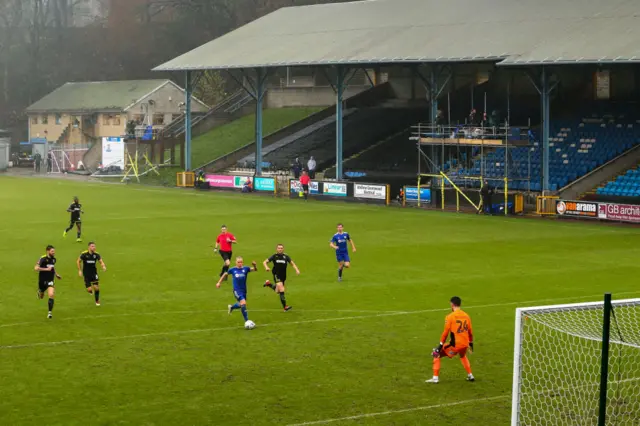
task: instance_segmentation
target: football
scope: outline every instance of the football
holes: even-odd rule
[[[271,284],[270,280],[266,280],[264,284],[266,286],[270,286]]]
[[[245,329],[249,330],[254,329],[256,325],[253,321],[249,320],[245,322]]]

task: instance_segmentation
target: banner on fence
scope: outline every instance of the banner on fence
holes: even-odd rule
[[[633,223],[640,223],[640,205],[615,204],[611,203],[599,203],[598,208],[598,218],[606,220],[630,222]]]
[[[598,203],[593,202],[579,201],[558,200],[556,204],[556,211],[558,215],[563,216],[583,217],[594,218],[598,218]]]
[[[264,191],[275,192],[275,179],[273,178],[256,177],[253,181],[254,185],[254,189],[257,191]]]
[[[213,175],[207,174],[204,179],[209,183],[210,187],[217,188],[235,188],[235,176],[219,175]]]
[[[382,200],[386,200],[387,196],[387,185],[380,185],[362,184],[354,183],[354,195],[356,198],[371,199]]]
[[[222,175],[206,174],[205,179],[211,188],[242,189],[247,181],[248,180],[252,182],[253,190],[263,192],[275,192],[275,179],[273,178],[242,176]]]
[[[323,191],[324,195],[332,196],[345,197],[347,196],[347,184],[343,183],[335,183],[323,182]]]
[[[405,187],[405,198],[406,202],[418,202],[418,187]],[[420,203],[431,203],[431,188],[420,188]]]
[[[123,169],[125,168],[125,146],[124,139],[119,137],[102,137],[102,164],[104,167],[113,166],[117,166]]]

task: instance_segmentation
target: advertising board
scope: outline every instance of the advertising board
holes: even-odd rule
[[[406,202],[418,202],[418,187],[405,187],[405,198]],[[431,203],[431,188],[420,188],[420,203]]]
[[[318,181],[310,181],[309,186],[309,193],[312,195],[323,195],[320,191],[320,185]],[[302,186],[298,180],[290,180],[290,187],[291,193],[297,194],[303,191]]]
[[[611,203],[599,203],[598,208],[598,218],[606,220],[630,222],[633,223],[640,223],[640,205],[615,204]]]
[[[580,201],[558,200],[556,204],[556,213],[560,216],[581,217],[594,218],[598,218],[598,203],[592,202]]]
[[[118,166],[123,169],[125,168],[125,146],[124,139],[119,137],[102,137],[102,164],[104,167],[113,166]]]
[[[273,178],[256,177],[246,176],[219,175],[211,174],[206,174],[205,179],[211,188],[219,188],[242,189],[247,179],[252,181],[254,191],[275,192],[275,179]]]
[[[254,189],[254,190],[259,191],[265,191],[274,192],[275,190],[275,180],[276,179],[272,178],[257,177],[253,179]]]
[[[386,185],[380,185],[360,184],[356,183],[354,186],[354,195],[356,198],[371,199],[382,200],[386,200],[387,196],[387,189]]]
[[[319,183],[316,181],[310,181],[309,186],[309,193],[315,195],[316,195],[320,194],[319,189]]]
[[[205,176],[205,180],[209,183],[210,187],[215,188],[235,188],[235,176],[220,175],[216,175],[208,174]]]
[[[324,195],[332,196],[347,197],[347,184],[343,183],[337,183],[323,182],[323,191]]]

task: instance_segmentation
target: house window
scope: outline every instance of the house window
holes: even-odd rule
[[[61,125],[61,116],[60,114],[56,114],[55,117],[55,124],[57,125]]]
[[[121,124],[121,116],[118,114],[112,116],[112,125],[116,126],[120,126]]]
[[[42,118],[42,124],[48,124],[48,117],[47,115],[43,115]]]
[[[38,124],[39,120],[38,121],[38,116],[33,116],[31,119],[31,124],[36,125]]]
[[[140,114],[134,114],[132,120],[137,124],[142,124],[144,119],[144,115]]]
[[[153,117],[153,125],[164,125],[164,115],[162,114],[154,114]]]
[[[107,114],[104,114],[103,117],[102,124],[106,126],[110,126],[111,124],[111,116]]]

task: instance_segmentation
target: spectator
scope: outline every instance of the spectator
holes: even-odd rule
[[[51,173],[52,171],[52,161],[53,161],[51,152],[48,152],[47,155],[46,164],[47,162],[47,173]]]
[[[404,200],[404,192],[403,188],[400,188],[400,190],[398,194],[397,199],[398,203],[403,204]]]
[[[247,178],[243,185],[242,192],[245,193],[251,193],[252,191],[252,182],[250,177],[247,177]]]
[[[294,176],[295,179],[298,179],[302,170],[302,165],[298,157],[297,156],[292,166],[292,169]]]
[[[195,182],[195,184],[196,188],[200,189],[204,189],[206,186],[206,180],[205,175],[203,170],[199,170],[196,177]]]
[[[480,192],[482,199],[482,209],[484,213],[492,214],[492,200],[493,190],[490,186],[488,181],[485,180]],[[478,210],[478,214],[479,212],[481,210]]]
[[[316,161],[313,156],[311,156],[307,164],[309,173],[309,176],[311,179],[315,179],[315,172],[317,165]]]
[[[38,152],[37,151],[34,157],[34,165],[36,173],[40,173],[41,169],[42,155]]]
[[[303,170],[301,178],[300,179],[300,183],[302,187],[304,200],[308,200],[310,178],[307,172]]]

